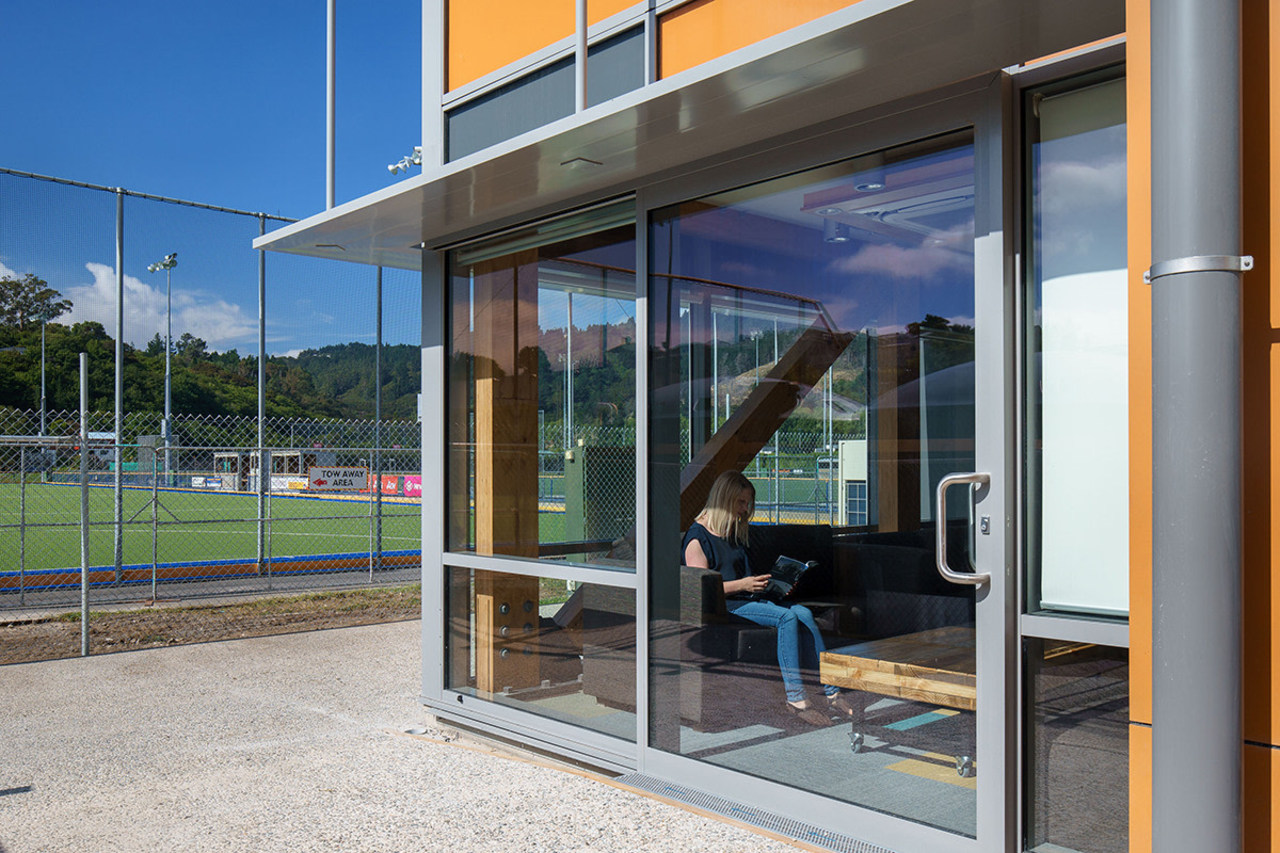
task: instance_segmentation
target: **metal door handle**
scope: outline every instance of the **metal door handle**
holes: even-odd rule
[[[978,586],[990,582],[990,573],[964,572],[957,572],[950,568],[947,562],[946,530],[947,526],[946,499],[946,489],[955,485],[989,484],[991,476],[987,473],[972,472],[947,475],[939,482],[936,492],[936,562],[938,570],[942,577],[948,581],[957,584]]]

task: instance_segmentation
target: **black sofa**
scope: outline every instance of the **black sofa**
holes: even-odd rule
[[[812,609],[829,648],[948,625],[973,622],[972,588],[950,584],[938,575],[934,558],[934,528],[926,527],[915,531],[873,532],[834,529],[827,525],[752,525],[748,551],[753,571],[764,574],[780,554],[818,564],[797,587],[796,600]],[[729,613],[719,572],[680,566],[679,589],[664,608],[655,608],[650,627],[650,662],[656,673],[678,678],[678,696],[665,696],[662,701],[678,701],[680,718],[705,727],[725,717],[716,707],[725,701],[715,698],[740,693],[724,686],[736,679],[774,686],[768,701],[774,705],[781,688],[776,669],[776,632]],[[581,609],[583,691],[612,707],[634,709],[635,609],[631,591],[593,585],[582,588]],[[965,523],[952,521],[948,536],[951,566],[965,566]]]

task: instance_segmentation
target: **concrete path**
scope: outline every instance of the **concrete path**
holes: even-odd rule
[[[698,851],[795,851],[798,846],[613,785],[607,780],[493,750],[478,738],[451,738],[419,705],[418,621],[0,667],[0,853],[175,851],[491,851],[505,853],[536,851]],[[428,728],[424,737],[404,734],[415,726]]]

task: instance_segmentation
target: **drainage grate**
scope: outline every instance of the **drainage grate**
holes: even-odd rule
[[[693,806],[800,841],[820,846],[839,853],[894,853],[888,849],[770,812],[755,808],[702,791],[683,787],[642,773],[632,773],[615,778],[615,782]]]

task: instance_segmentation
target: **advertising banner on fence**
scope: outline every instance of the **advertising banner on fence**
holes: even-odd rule
[[[309,490],[359,491],[368,488],[368,469],[364,467],[329,467],[311,466],[309,470]]]
[[[408,497],[413,497],[420,498],[422,493],[422,479],[420,475],[406,475],[404,478],[404,485],[403,494]]]
[[[384,495],[399,495],[399,479],[398,475],[381,475],[381,493]],[[369,474],[367,489],[372,493],[377,475]]]

